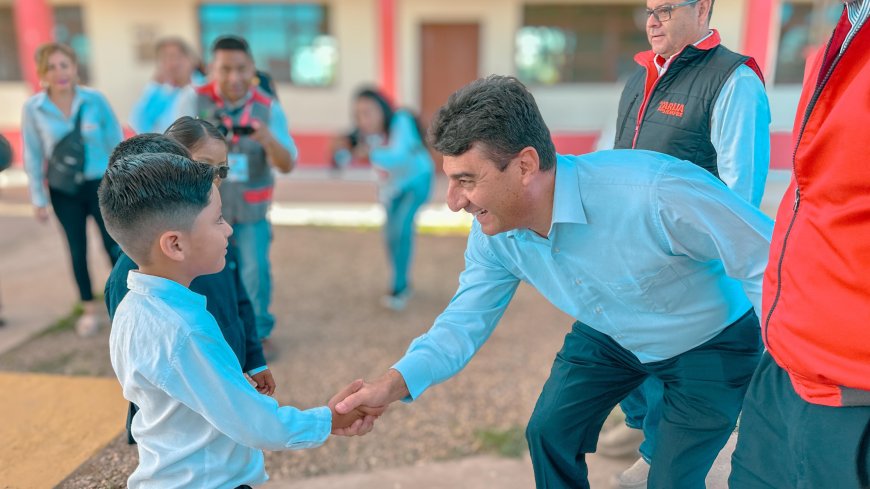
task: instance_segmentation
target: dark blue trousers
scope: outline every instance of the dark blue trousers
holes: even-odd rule
[[[708,342],[668,360],[644,364],[609,337],[581,323],[575,323],[555,361],[528,425],[527,435],[538,488],[589,488],[585,454],[594,452],[601,427],[610,411],[627,395],[651,375],[660,379],[664,386],[662,415],[658,428],[658,442],[652,453],[648,487],[652,489],[703,489],[706,475],[734,428],[748,384],[758,363],[762,349],[759,324],[754,312],[750,311]]]

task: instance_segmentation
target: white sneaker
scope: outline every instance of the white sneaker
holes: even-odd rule
[[[408,287],[398,294],[392,294],[386,295],[381,298],[381,304],[386,308],[396,311],[403,311],[407,305],[408,300],[413,296],[413,290],[409,287]]]
[[[613,476],[611,482],[613,487],[619,489],[646,489],[650,466],[643,458],[639,458],[633,465],[621,473]]]
[[[600,434],[596,452],[602,456],[618,458],[637,455],[640,445],[644,439],[642,430],[635,429],[631,428],[621,423]]]
[[[89,337],[94,335],[98,332],[100,327],[98,319],[95,314],[84,314],[79,317],[75,324],[75,330],[79,337]]]

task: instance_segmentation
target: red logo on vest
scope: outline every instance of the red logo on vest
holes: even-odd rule
[[[685,105],[684,104],[662,101],[659,105],[657,109],[660,112],[666,115],[682,118],[684,114]]]

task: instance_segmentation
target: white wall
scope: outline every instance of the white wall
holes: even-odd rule
[[[122,121],[126,121],[132,107],[153,71],[153,63],[138,63],[134,52],[136,29],[141,26],[154,26],[159,36],[178,35],[198,47],[197,0],[77,0],[73,2],[59,0],[51,3],[81,5],[84,11],[85,28],[90,38],[92,53],[92,84],[106,94]],[[580,4],[600,3],[604,0],[396,0],[396,34],[399,104],[420,108],[420,28],[424,22],[477,22],[480,26],[480,74],[514,74],[515,33],[522,23],[522,6],[526,3],[574,2]],[[295,132],[334,132],[349,126],[349,105],[353,93],[360,85],[378,82],[380,56],[377,0],[326,0],[331,9],[331,28],[339,43],[339,70],[336,85],[326,88],[302,88],[285,85],[279,86],[280,97]],[[547,122],[554,131],[594,131],[612,123],[622,86],[614,84],[573,84],[532,89]],[[740,49],[744,16],[749,0],[717,0],[711,25],[720,30],[725,44],[735,50]],[[21,107],[30,93],[24,83],[0,83],[0,130],[18,127]],[[800,88],[769,85],[774,130],[790,130]],[[643,5],[643,0],[608,0],[613,4]],[[0,0],[0,4],[9,4],[12,0]],[[772,32],[771,37],[776,39],[779,32]]]

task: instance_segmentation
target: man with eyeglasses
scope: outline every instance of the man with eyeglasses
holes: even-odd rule
[[[848,1],[827,46],[807,61],[807,71],[794,125],[793,177],[778,210],[763,287],[762,336],[767,348],[746,395],[736,451],[733,456],[730,487],[744,489],[777,487],[857,489],[870,487],[870,276],[870,171],[867,161],[866,129],[870,124],[870,0]]]
[[[644,23],[651,49],[635,56],[640,68],[627,82],[620,100],[614,145],[615,149],[641,149],[662,152],[693,163],[712,173],[743,199],[758,207],[761,201],[769,166],[770,144],[769,130],[770,110],[760,70],[752,58],[735,53],[721,45],[719,33],[709,28],[714,0],[690,0],[676,3],[665,0],[648,0],[646,8],[639,10],[639,17]],[[614,485],[622,489],[646,488],[650,461],[657,446],[657,433],[664,387],[658,379],[650,378],[623,401],[621,406],[626,415],[626,426],[620,425],[602,433],[598,448],[603,455],[624,456],[639,451],[641,456],[632,467],[615,477]]]

